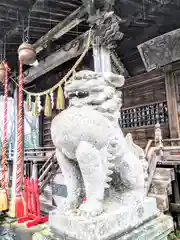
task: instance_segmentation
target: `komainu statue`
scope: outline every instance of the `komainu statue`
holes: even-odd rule
[[[77,214],[81,216],[96,216],[105,211],[111,201],[115,201],[122,205],[133,205],[140,204],[144,196],[144,176],[142,163],[128,144],[119,126],[118,120],[121,103],[121,92],[116,90],[117,87],[121,87],[124,83],[124,76],[108,73],[101,74],[91,71],[83,70],[77,73],[65,86],[65,94],[69,99],[69,107],[54,118],[51,128],[52,139],[56,149],[57,159],[63,173],[67,189],[68,195],[65,202],[66,212],[77,209]],[[86,201],[82,204],[81,193],[85,191]]]
[[[147,172],[147,165],[143,150],[133,143],[131,135],[124,136],[119,125],[118,119],[120,115],[119,112],[121,105],[121,92],[116,90],[124,84],[124,77],[110,73],[99,74],[91,71],[84,71],[77,72],[65,86],[65,93],[69,100],[69,107],[54,118],[51,128],[52,139],[55,146],[57,159],[63,174],[65,183],[67,187],[67,197],[56,202],[58,207],[49,214],[49,225],[54,235],[61,240],[65,239],[78,240],[130,240],[145,239],[158,240],[167,239],[167,235],[173,228],[173,222],[170,216],[159,215],[155,198],[146,197],[145,181]]]

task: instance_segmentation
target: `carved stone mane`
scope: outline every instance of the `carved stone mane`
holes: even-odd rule
[[[139,146],[134,143],[133,140],[132,135],[133,134],[129,133],[125,137],[129,147],[130,147],[133,152],[139,159],[143,167],[144,175],[145,185],[145,189],[147,185],[148,175],[148,162],[147,162],[144,150]]]
[[[96,110],[100,112],[111,121],[117,122],[119,117],[119,111],[121,107],[122,103],[121,95],[122,95],[121,91],[116,91],[116,87],[121,87],[124,83],[124,77],[120,75],[118,76],[112,73],[105,73],[102,78],[102,75],[91,71],[84,70],[79,72],[71,79],[70,83],[67,83],[65,87],[65,94],[69,99],[69,106],[71,107],[73,106],[78,107],[87,106],[92,109]]]

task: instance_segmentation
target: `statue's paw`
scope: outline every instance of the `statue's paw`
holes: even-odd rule
[[[64,212],[67,213],[68,213],[77,209],[79,205],[77,201],[73,201],[66,199],[65,200],[61,202],[61,203],[58,207],[59,210]]]
[[[87,200],[86,202],[81,205],[78,211],[78,215],[80,216],[93,217],[99,215],[103,212],[103,203],[101,201],[93,200]]]

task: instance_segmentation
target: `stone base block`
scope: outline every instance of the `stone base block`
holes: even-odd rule
[[[84,239],[91,240],[119,240],[168,240],[167,236],[173,231],[173,222],[172,217],[164,215],[160,215],[160,216],[148,221],[133,229],[129,229],[128,231],[121,234],[114,234],[111,236],[107,236],[107,235],[100,238],[97,236],[92,236],[88,235],[87,237],[84,237]],[[68,236],[72,234],[65,235],[67,234],[63,234],[56,230],[52,228],[52,229],[57,240],[79,240],[80,238],[70,236]],[[83,231],[83,228],[81,228],[81,231]]]
[[[153,198],[146,198],[143,203],[134,207],[134,206],[130,209],[126,206],[117,206],[115,203],[112,209],[112,203],[108,210],[99,216],[92,218],[87,218],[84,216],[79,216],[71,214],[67,215],[60,213],[54,211],[50,213],[49,219],[49,223],[51,230],[57,237],[57,239],[64,240],[106,240],[133,240],[137,239],[141,240],[151,240],[166,239],[167,234],[173,229],[173,222],[171,217],[162,215],[160,217],[156,205],[156,200]]]

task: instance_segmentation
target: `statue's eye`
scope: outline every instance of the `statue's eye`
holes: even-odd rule
[[[87,92],[78,92],[78,93],[77,97],[82,98],[88,97],[89,95],[89,93]]]

